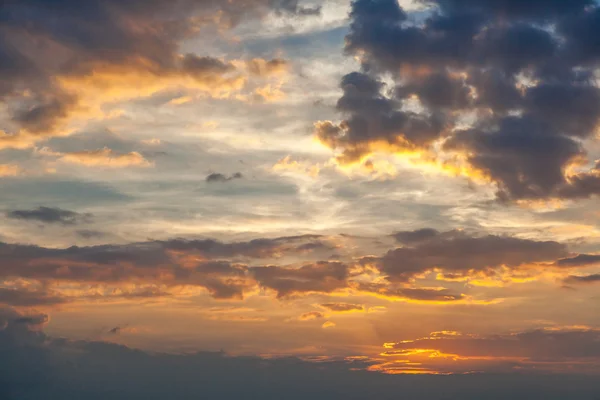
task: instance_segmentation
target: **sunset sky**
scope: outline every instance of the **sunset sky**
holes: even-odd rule
[[[600,167],[600,6],[593,0],[7,0],[0,2],[0,398],[17,399],[359,398],[458,399],[595,399],[600,390]]]

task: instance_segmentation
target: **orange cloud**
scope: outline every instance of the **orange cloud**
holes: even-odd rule
[[[308,312],[301,315],[298,318],[299,321],[308,321],[325,318],[324,317],[326,316],[322,313],[317,311],[311,311],[313,312]]]
[[[67,163],[76,164],[92,167],[108,167],[112,168],[137,167],[149,167],[153,165],[150,161],[146,160],[139,152],[132,152],[119,154],[108,148],[103,149],[66,153],[57,153],[47,149],[43,149],[38,152],[41,154],[53,156],[58,156],[58,161]]]
[[[0,164],[0,177],[17,176],[21,174],[22,172],[21,168],[17,165],[11,164]]]
[[[336,324],[334,322],[330,321],[325,321],[327,322],[323,323],[322,328],[325,329],[332,328],[336,326]]]
[[[293,161],[290,155],[289,155],[276,162],[271,169],[276,172],[287,172],[310,176],[309,177],[313,178],[317,178],[320,172],[320,167],[317,165],[311,165],[307,163],[294,160]]]

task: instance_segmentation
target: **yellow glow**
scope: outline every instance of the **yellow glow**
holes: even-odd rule
[[[18,165],[10,164],[0,164],[0,177],[16,176],[20,175],[23,171],[22,170]]]

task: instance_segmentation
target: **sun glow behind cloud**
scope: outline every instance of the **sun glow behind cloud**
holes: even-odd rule
[[[8,349],[0,373],[10,377],[7,393],[20,395],[10,364],[23,357],[17,350],[25,347],[47,383],[46,360],[85,391],[76,394],[58,385],[58,398],[88,397],[89,370],[120,362],[146,375],[151,368],[178,371],[189,388],[200,380],[187,380],[187,371],[206,370],[208,383],[222,368],[231,379],[257,374],[317,377],[358,396],[361,382],[377,382],[382,399],[397,397],[397,375],[455,375],[445,382],[483,382],[495,374],[510,374],[526,383],[548,375],[596,376],[600,371],[596,289],[600,279],[600,237],[598,230],[600,88],[595,78],[600,56],[592,39],[600,29],[600,8],[590,0],[546,1],[247,0],[242,2],[107,0],[42,2],[10,1],[0,9],[0,243],[0,349]],[[236,386],[261,385],[265,398],[285,397],[263,376]],[[14,373],[26,376],[33,369],[24,361]],[[119,393],[116,377],[107,380],[107,388]],[[303,388],[286,395],[311,397]]]

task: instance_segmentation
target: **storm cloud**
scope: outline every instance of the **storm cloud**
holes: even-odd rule
[[[496,184],[498,198],[504,202],[559,198],[584,198],[600,193],[600,170],[589,161],[583,140],[595,137],[600,119],[600,90],[594,80],[594,70],[598,65],[600,49],[588,39],[600,33],[600,8],[594,2],[585,0],[569,2],[465,1],[441,0],[421,1],[431,7],[421,20],[416,20],[394,0],[357,0],[352,2],[350,31],[346,38],[346,53],[360,58],[362,70],[342,77],[343,96],[338,101],[337,109],[344,118],[341,123],[323,121],[316,124],[316,134],[320,141],[336,151],[341,162],[356,163],[377,152],[401,153],[418,151],[428,155],[427,160],[451,157],[465,162],[471,170]],[[407,102],[417,99],[419,107],[407,108]],[[465,129],[464,117],[468,115],[475,116]]]

